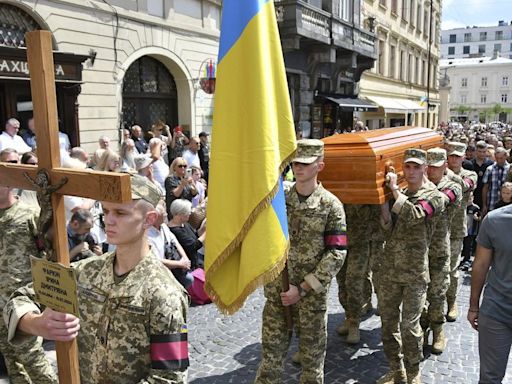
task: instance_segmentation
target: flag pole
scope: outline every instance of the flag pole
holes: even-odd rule
[[[289,336],[290,338],[293,332],[293,321],[291,311],[291,307],[289,306],[283,306],[284,311],[284,315],[286,323]],[[285,292],[289,290],[289,275],[288,273],[287,262],[281,274],[282,278],[282,286],[283,292]]]

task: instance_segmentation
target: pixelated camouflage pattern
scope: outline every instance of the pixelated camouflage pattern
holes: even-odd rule
[[[296,156],[292,160],[292,162],[308,163],[312,163],[319,157],[324,156],[324,144],[321,140],[315,139],[302,139],[297,141],[297,145]]]
[[[186,328],[186,314],[188,305],[185,291],[170,272],[152,253],[143,258],[121,283],[115,284],[113,269],[115,253],[111,253],[81,261],[74,264],[77,274],[81,327],[78,338],[81,384],[107,384],[124,383],[157,384],[164,383],[181,384],[187,381],[185,367],[180,370],[165,370],[152,368],[150,348],[150,336],[178,334]],[[8,304],[4,313],[4,318],[10,318],[9,312],[35,298],[31,285],[18,290]]]
[[[298,286],[307,274],[313,274],[323,287],[320,291],[310,290],[292,309],[294,326],[298,334],[302,363],[301,383],[323,383],[323,371],[327,334],[326,320],[327,296],[331,281],[343,264],[346,250],[325,247],[324,239],[325,231],[344,231],[346,223],[343,206],[339,200],[319,184],[306,201],[300,203],[295,186],[285,191],[291,249],[288,258],[289,283]],[[264,292],[267,299],[264,310],[262,328],[262,359],[255,382],[259,384],[274,384],[282,382],[283,364],[289,345],[289,341],[280,298],[281,286],[281,278],[279,277],[265,286]]]
[[[392,212],[393,220],[393,225],[385,229],[386,242],[384,250],[384,256],[381,269],[387,273],[381,275],[381,281],[386,278],[399,283],[413,283],[421,281],[427,284],[429,280],[428,271],[428,247],[433,227],[433,222],[422,208],[418,206],[420,201],[427,201],[432,207],[435,215],[444,211],[444,197],[437,190],[433,183],[425,183],[414,194],[405,189],[403,192],[407,198],[398,214]]]
[[[466,210],[471,194],[476,187],[478,177],[476,172],[461,168],[458,174],[448,169],[447,176],[458,183],[462,188],[463,196],[460,206],[455,210],[451,225],[450,240],[450,284],[446,294],[446,297],[449,302],[455,302],[458,285],[458,268],[463,245],[463,239],[467,233]]]
[[[444,304],[447,292],[450,282],[449,271],[450,273],[450,234],[451,226],[455,213],[460,207],[462,199],[462,188],[459,184],[444,176],[437,185],[437,189],[446,196],[446,192],[450,191],[455,200],[450,202],[449,198],[445,198],[445,209],[443,214],[436,216],[433,220],[434,226],[429,247],[429,267],[430,281],[427,292],[428,312],[428,318],[431,324],[441,324],[445,322],[444,309]]]
[[[420,319],[426,300],[427,285],[429,281],[428,264],[428,247],[433,229],[433,219],[444,211],[445,199],[433,183],[426,182],[414,193],[406,189],[402,192],[407,198],[402,204],[400,209],[395,202],[392,211],[392,223],[384,228],[386,232],[386,240],[382,270],[387,272],[381,274],[380,284],[378,295],[382,326],[382,339],[385,353],[391,366],[396,366],[401,363],[403,357],[407,366],[419,363],[422,359],[423,333],[420,324]],[[433,215],[428,214],[420,205],[421,201],[427,202],[433,210]]]
[[[426,285],[422,282],[418,284],[412,283],[400,283],[394,282],[389,279],[385,279],[382,283],[378,296],[380,313],[382,325],[381,331],[382,335],[383,348],[389,363],[390,367],[396,367],[400,365],[403,357],[407,366],[419,363],[423,358],[423,331],[420,325],[420,317],[426,301]],[[399,309],[402,304],[402,310]]]
[[[36,225],[38,214],[38,208],[18,202],[9,208],[0,209],[0,305],[3,309],[12,293],[18,288],[32,282],[30,256],[39,256],[35,245]],[[54,371],[46,358],[42,345],[42,339],[34,339],[29,343],[19,346],[13,346],[7,343],[7,330],[4,323],[0,321],[0,351],[5,359],[11,384],[32,383],[57,383],[57,379]]]
[[[447,172],[447,177],[453,181],[457,182],[462,188],[463,197],[460,205],[454,214],[454,217],[452,221],[452,225],[451,238],[462,239],[466,236],[467,232],[466,210],[471,194],[476,187],[478,178],[476,172],[461,168],[458,174],[448,169]]]
[[[342,268],[336,277],[338,284],[338,295],[346,313],[346,319],[359,320],[363,304],[371,301],[372,289],[372,278],[376,291],[378,287],[378,272],[376,267],[381,262],[383,247],[383,233],[380,223],[380,205],[344,205],[346,215],[347,225],[348,251],[346,260]]]

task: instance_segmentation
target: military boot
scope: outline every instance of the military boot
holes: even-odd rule
[[[376,383],[379,384],[406,384],[407,382],[406,374],[405,369],[403,367],[396,369],[392,369],[386,374],[379,379],[378,379]]]
[[[298,351],[293,354],[291,359],[294,364],[296,364],[300,365],[301,363],[301,356],[300,351]]]
[[[420,373],[419,364],[415,364],[406,368],[407,376],[407,384],[421,384],[421,377]]]
[[[346,319],[341,325],[336,328],[337,333],[342,336],[344,336],[348,334],[348,330],[349,330],[348,326],[348,322]]]
[[[444,332],[443,326],[441,323],[440,325],[436,325],[432,327],[433,332],[432,353],[437,354],[439,354],[443,353],[443,352],[446,347],[446,340]]]
[[[458,307],[456,302],[454,301],[456,300],[449,300],[448,303],[448,312],[446,316],[446,320],[449,322],[455,322],[458,316]]]
[[[355,320],[349,320],[348,322],[347,320],[348,329],[348,333],[346,339],[346,343],[349,344],[357,344],[361,341],[360,340],[359,321]]]

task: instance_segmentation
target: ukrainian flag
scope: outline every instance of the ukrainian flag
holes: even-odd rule
[[[206,253],[205,263],[206,277],[205,289],[222,312],[231,313],[237,311],[243,304],[247,296],[260,285],[276,278],[284,268],[289,243],[284,195],[280,174],[295,152],[296,144],[293,119],[288,91],[283,57],[274,8],[273,0],[223,0],[223,7],[214,108],[208,197]]]

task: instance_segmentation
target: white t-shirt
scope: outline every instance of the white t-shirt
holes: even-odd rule
[[[169,167],[164,161],[161,157],[160,159],[156,161],[152,164],[153,166],[153,177],[156,182],[161,186],[162,190],[166,191],[165,190],[165,180],[169,174]]]
[[[0,135],[0,151],[5,150],[3,149],[10,148],[15,149],[20,155],[28,152],[32,151],[31,147],[27,145],[21,136],[17,135],[11,136],[5,131]]]
[[[189,150],[187,150],[183,152],[183,157],[187,163],[188,166],[190,167],[194,166],[195,167],[200,168],[200,162],[199,157],[197,152],[195,153]]]
[[[148,229],[147,234],[148,240],[155,254],[161,259],[165,259],[165,243],[168,242],[178,243],[176,236],[171,232],[167,225],[162,225],[160,230],[152,226]]]

